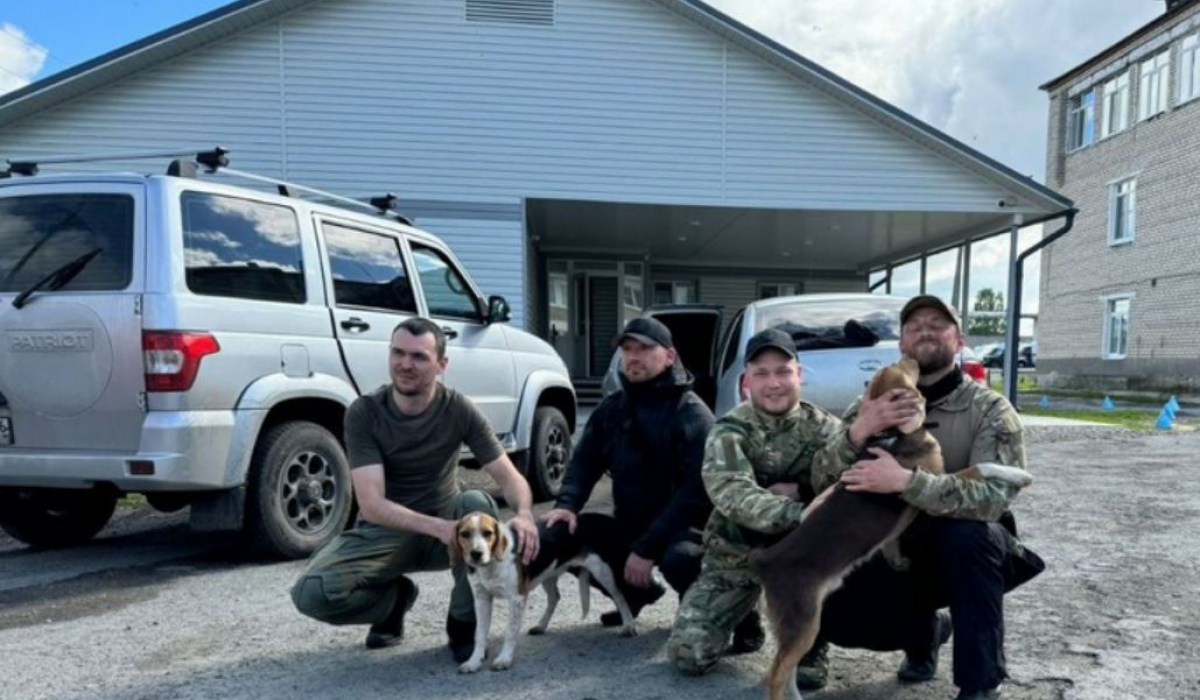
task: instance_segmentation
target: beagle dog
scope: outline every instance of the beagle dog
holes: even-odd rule
[[[764,589],[767,611],[777,642],[777,653],[765,683],[769,700],[800,699],[795,683],[796,665],[813,645],[819,631],[823,601],[840,586],[845,576],[881,549],[893,567],[906,568],[900,557],[897,539],[915,518],[917,510],[894,495],[848,491],[839,483],[821,506],[804,512],[800,525],[774,545],[751,556],[751,567]],[[940,447],[928,430],[923,409],[906,424],[872,437],[866,447],[879,447],[892,454],[904,468],[939,474],[945,469]],[[870,382],[866,393],[874,399],[900,387],[919,396],[916,382],[920,371],[915,361],[904,357],[899,362],[882,368]],[[868,452],[859,458],[872,458]]]
[[[502,646],[490,665],[493,670],[508,670],[512,665],[527,603],[528,592],[540,585],[547,592],[547,607],[538,624],[529,630],[531,635],[543,634],[547,629],[560,599],[557,584],[558,577],[569,572],[577,575],[584,618],[588,613],[590,602],[590,581],[595,580],[615,602],[622,620],[621,636],[637,635],[633,614],[618,588],[611,568],[597,555],[584,549],[560,554],[560,558],[542,563],[540,572],[524,567],[517,550],[517,539],[511,527],[482,512],[471,512],[456,523],[454,538],[449,546],[452,567],[465,564],[475,603],[476,628],[473,655],[458,668],[461,673],[474,673],[481,669],[485,657],[494,600],[509,600],[509,618]]]

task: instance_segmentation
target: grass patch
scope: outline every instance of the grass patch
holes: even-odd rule
[[[1027,375],[1019,375],[1017,385],[1018,392],[1031,392],[1036,391],[1038,387],[1036,379]],[[1002,373],[993,373],[989,375],[989,385],[995,391],[1003,393],[1003,377]]]
[[[118,502],[118,508],[135,509],[148,508],[150,507],[144,495],[135,493],[124,495]]]
[[[1110,411],[1083,409],[1046,409],[1035,407],[1022,408],[1022,414],[1086,421],[1120,426],[1144,432],[1154,430],[1157,419],[1157,413],[1138,410],[1114,410]]]

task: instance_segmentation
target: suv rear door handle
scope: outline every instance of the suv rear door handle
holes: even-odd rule
[[[368,323],[357,317],[351,317],[351,318],[341,321],[341,328],[352,331],[360,332],[368,330],[371,327]]]
[[[447,339],[453,339],[458,337],[459,333],[453,328],[445,325],[442,329],[443,333]]]

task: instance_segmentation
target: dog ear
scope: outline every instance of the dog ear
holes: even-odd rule
[[[459,530],[462,524],[462,519],[455,524],[451,541],[448,545],[450,565],[452,569],[461,566],[465,561],[465,555],[463,551],[459,534]]]
[[[496,530],[496,536],[493,541],[492,546],[492,557],[493,561],[499,560],[503,556],[507,549],[508,545],[507,529],[497,520],[492,520]]]
[[[920,376],[920,367],[916,360],[908,356],[904,356],[895,364],[910,377],[915,386]]]

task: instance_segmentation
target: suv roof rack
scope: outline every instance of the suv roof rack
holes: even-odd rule
[[[166,151],[118,153],[66,156],[21,160],[6,160],[7,166],[0,170],[0,179],[10,178],[16,175],[31,177],[37,175],[41,164],[55,164],[147,159],[168,157],[173,158],[166,171],[167,176],[196,178],[201,166],[206,174],[226,173],[232,176],[273,185],[281,196],[297,198],[299,191],[338,203],[371,210],[378,215],[393,218],[403,224],[412,225],[412,220],[395,210],[399,199],[391,192],[379,197],[372,197],[367,202],[286,181],[230,168],[229,149],[217,146],[207,150],[195,149]]]

